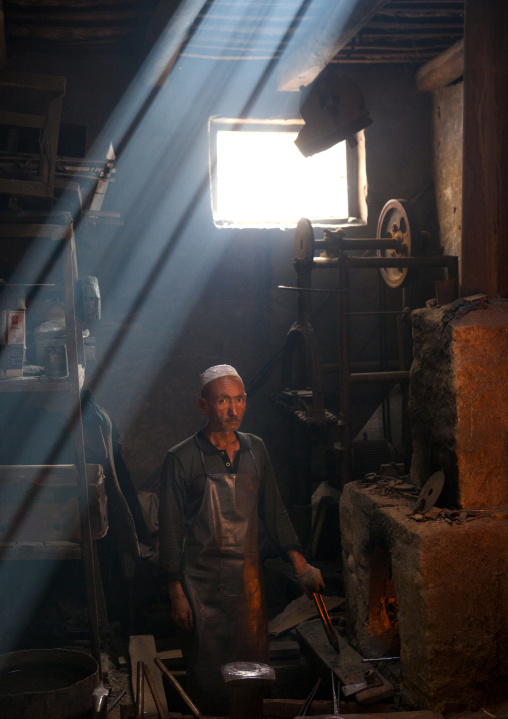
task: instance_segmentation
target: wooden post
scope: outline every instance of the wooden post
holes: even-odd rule
[[[504,0],[466,0],[465,9],[464,137],[462,239],[461,264],[461,295],[482,291],[491,296],[508,289],[508,54],[508,2]]]
[[[5,29],[5,18],[2,0],[0,0],[0,70],[3,70],[5,68],[6,60],[6,52]]]
[[[300,87],[309,85],[321,71],[333,58],[363,27],[386,4],[388,0],[355,0],[355,2],[337,2],[325,3],[316,13],[317,19],[305,24],[305,32],[302,31],[290,52],[285,53],[278,70],[278,90],[283,91],[299,91]]]

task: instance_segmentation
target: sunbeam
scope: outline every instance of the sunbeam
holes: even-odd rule
[[[201,35],[211,33],[221,14],[214,4],[189,0],[181,4],[88,154],[91,161],[104,161],[111,144],[115,153],[115,182],[108,191],[108,199],[122,220],[120,225],[102,225],[92,252],[81,253],[80,245],[85,225],[77,212],[73,219],[80,276],[98,276],[101,288],[104,327],[111,327],[110,335],[103,329],[97,364],[86,368],[83,386],[98,394],[120,382],[125,430],[145,411],[139,398],[149,391],[170,359],[172,350],[182,333],[200,315],[203,290],[223,260],[228,241],[216,233],[211,241],[202,227],[202,215],[211,216],[208,120],[214,114],[243,119],[265,117],[282,72],[309,40],[315,45],[317,35],[338,37],[355,3],[317,0],[284,3],[286,11],[282,19],[278,2],[256,3],[255,14],[249,2],[231,4],[237,27],[231,31],[241,39],[242,54],[248,53],[249,62],[223,62],[229,53],[218,45],[216,61],[201,62]],[[0,443],[4,464],[64,464],[76,461],[69,433],[79,425],[81,415],[78,397],[71,408],[58,398],[42,403],[35,392],[28,402],[18,402],[14,394],[3,401],[2,417],[5,425],[16,429],[16,445],[9,444],[6,431]],[[37,242],[9,278],[9,283],[52,283],[62,270],[61,243]],[[41,561],[34,572],[23,577],[22,611],[13,616],[2,642],[14,647],[51,576]],[[18,499],[19,509],[5,535],[15,543],[30,515],[30,504],[37,500],[37,486]],[[30,289],[27,296],[27,318],[47,296],[43,288]],[[298,93],[287,93],[281,101],[290,117],[298,117]],[[0,566],[0,593],[9,596],[7,561]],[[119,367],[127,361],[132,365],[128,380],[120,379]],[[242,302],[240,297],[221,288],[230,303]],[[57,204],[46,224],[53,224],[62,208]],[[0,501],[7,490],[2,487]]]

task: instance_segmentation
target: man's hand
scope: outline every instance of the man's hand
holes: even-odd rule
[[[313,593],[322,592],[325,587],[321,573],[319,569],[308,564],[299,551],[291,550],[288,555],[292,562],[295,570],[296,578],[303,591],[308,597],[312,597]]]
[[[193,627],[193,617],[192,610],[183,590],[181,583],[179,581],[169,582],[169,595],[171,603],[171,616],[176,625],[180,628],[189,631],[191,631]]]
[[[322,592],[325,587],[321,573],[319,569],[307,563],[306,569],[301,574],[297,574],[296,578],[301,588],[306,595],[311,598],[314,593]]]

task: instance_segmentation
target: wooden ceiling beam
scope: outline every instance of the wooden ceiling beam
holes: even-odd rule
[[[319,23],[302,44],[281,61],[278,89],[282,91],[296,91],[312,82],[319,73],[335,56],[387,2],[387,0],[357,0],[351,3],[351,11],[348,18],[344,18],[344,8],[347,3],[339,2],[330,3],[331,8],[330,12],[321,14]]]
[[[464,75],[464,39],[462,38],[448,49],[421,67],[416,74],[416,86],[419,91],[432,91],[448,85]]]
[[[205,0],[189,0],[185,3],[180,4],[180,0],[160,0],[147,32],[145,43],[145,51],[149,51],[157,42],[161,48],[156,56],[152,73],[149,83],[155,87],[163,87],[173,68],[184,44],[189,38],[193,24],[205,5]]]

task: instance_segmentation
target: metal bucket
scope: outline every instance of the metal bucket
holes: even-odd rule
[[[1,716],[10,719],[75,719],[93,710],[93,692],[99,681],[99,671],[97,663],[93,657],[81,651],[61,649],[43,649],[39,650],[26,650],[0,654],[0,698]]]

